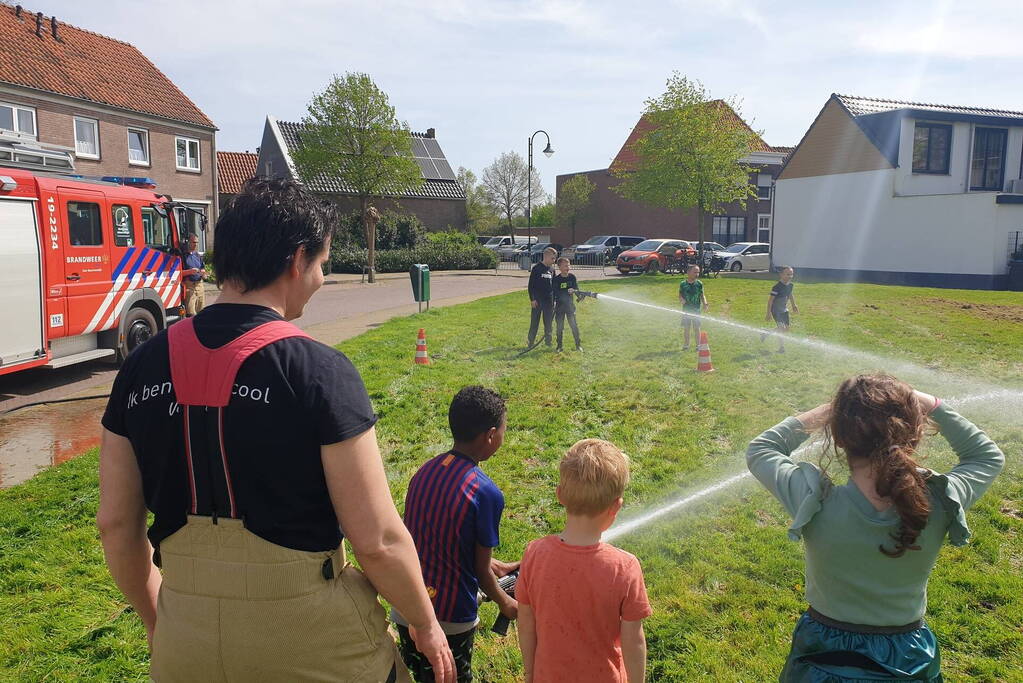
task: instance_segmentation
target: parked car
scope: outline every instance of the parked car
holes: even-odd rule
[[[511,247],[510,251],[514,251],[520,246],[530,243],[536,243],[538,239],[536,236],[527,237],[527,236],[495,236],[490,238],[481,246],[496,251],[502,248]]]
[[[603,253],[605,264],[612,264],[620,253],[643,242],[646,238],[637,236],[607,235],[598,235],[590,238],[583,243],[569,247],[564,255],[574,261],[583,262],[590,262],[597,257],[596,255]]]
[[[724,259],[724,268],[733,272],[738,272],[744,270],[768,270],[770,266],[770,245],[766,243],[738,242],[716,253]]]
[[[632,248],[623,252],[617,257],[615,265],[618,271],[623,274],[634,272],[646,272],[655,273],[660,270],[665,270],[679,258],[680,252],[685,254],[688,243],[682,240],[666,238],[647,239]]]
[[[539,263],[542,259],[542,255],[545,249],[549,247],[553,248],[557,251],[559,256],[564,248],[562,245],[555,243],[549,243],[545,242],[536,244],[528,248],[531,264]],[[520,253],[525,253],[527,247],[523,246]]]

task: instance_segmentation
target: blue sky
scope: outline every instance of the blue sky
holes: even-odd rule
[[[802,2],[692,1],[460,0],[267,1],[263,0],[37,0],[26,8],[136,45],[219,125],[218,148],[231,151],[256,150],[266,113],[290,120],[300,119],[311,96],[336,73],[364,70],[388,93],[399,114],[415,131],[433,127],[452,165],[479,171],[503,151],[516,150],[525,156],[527,136],[539,127],[549,132],[556,153],[550,160],[537,152],[533,159],[547,190],[552,192],[556,174],[607,167],[637,120],[647,98],[659,94],[673,69],[702,81],[714,97],[738,96],[744,117],[773,145],[795,145],[831,93],[1023,110],[1023,51],[1017,2]]]

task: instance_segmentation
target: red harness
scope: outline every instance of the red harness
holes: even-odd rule
[[[177,402],[183,407],[184,439],[191,499],[190,513],[194,515],[239,517],[230,474],[229,460],[224,443],[223,408],[229,404],[238,369],[253,353],[279,340],[295,337],[311,338],[304,332],[287,321],[272,321],[258,326],[219,348],[211,349],[202,345],[195,333],[193,319],[189,318],[168,328],[168,341],[171,379]]]

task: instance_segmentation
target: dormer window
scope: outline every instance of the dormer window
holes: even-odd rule
[[[912,173],[940,174],[949,174],[952,131],[952,125],[917,122],[915,126],[913,145],[913,152]]]

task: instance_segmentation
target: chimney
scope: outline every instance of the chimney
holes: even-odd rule
[[[19,4],[15,6],[15,16],[19,21],[23,21],[22,14],[22,10],[23,10],[22,6]]]
[[[435,129],[433,128],[428,128],[426,132],[426,137],[429,138],[435,138]]]
[[[58,23],[54,15],[50,17],[51,24],[51,32],[52,36],[55,41],[60,41],[58,34]]]
[[[36,32],[37,37],[42,37],[42,28],[43,14],[41,11],[36,13],[36,29],[35,34]]]

